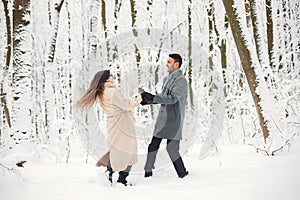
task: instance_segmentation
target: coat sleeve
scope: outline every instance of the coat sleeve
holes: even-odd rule
[[[187,82],[185,78],[183,76],[182,78],[175,80],[174,86],[173,87],[169,95],[163,95],[159,94],[154,97],[153,102],[153,103],[160,104],[174,104],[183,96],[187,93]]]
[[[131,111],[133,108],[138,106],[142,100],[140,94],[136,95],[131,98],[128,99],[124,97],[122,93],[116,89],[115,88],[112,98],[112,103],[116,106],[120,108],[121,110],[126,111]]]

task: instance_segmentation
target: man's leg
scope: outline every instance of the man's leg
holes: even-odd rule
[[[179,178],[182,178],[189,174],[188,173],[185,167],[181,157],[179,153],[179,148],[180,140],[168,140],[167,143],[167,151],[173,163],[175,169],[177,173]]]
[[[148,151],[146,163],[144,168],[145,170],[145,177],[153,176],[152,175],[152,169],[154,168],[154,164],[156,159],[157,152],[159,148],[160,144],[162,140],[162,138],[159,138],[153,137],[151,142],[148,147]]]

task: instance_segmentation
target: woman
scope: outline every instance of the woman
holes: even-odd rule
[[[76,107],[84,109],[89,109],[96,101],[98,99],[107,118],[107,135],[109,146],[109,151],[97,162],[96,166],[106,166],[109,172],[109,179],[112,183],[112,175],[114,171],[119,171],[119,177],[117,181],[125,185],[127,185],[126,177],[128,176],[132,165],[137,162],[137,144],[134,125],[135,119],[132,110],[135,107],[139,105],[142,100],[140,95],[136,95],[135,97],[128,99],[124,98],[121,92],[114,87],[114,80],[109,70],[104,70],[96,73],[88,89],[78,102],[76,103]]]

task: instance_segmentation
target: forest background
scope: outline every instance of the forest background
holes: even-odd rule
[[[180,52],[184,59],[183,71],[189,83],[189,96],[187,122],[191,122],[191,127],[186,131],[195,133],[191,143],[202,144],[209,135],[218,134],[219,142],[225,144],[243,144],[253,146],[253,150],[268,155],[289,149],[295,136],[299,136],[300,124],[299,112],[300,108],[300,42],[299,38],[300,22],[299,0],[206,0],[202,1],[164,0],[160,1],[150,0],[110,0],[49,0],[45,1],[31,0],[3,0],[0,4],[0,75],[1,79],[0,90],[1,103],[0,112],[0,154],[2,158],[23,150],[28,154],[61,162],[80,156],[88,158],[93,153],[89,141],[93,137],[87,137],[91,129],[87,127],[78,128],[77,124],[88,123],[87,118],[79,120],[74,109],[75,102],[88,86],[95,71],[110,68],[115,75],[117,85],[130,97],[139,85],[154,93],[159,92],[162,80],[166,70],[164,66],[168,54],[172,52]],[[134,112],[141,128],[155,120],[155,107],[140,107]],[[104,115],[97,109],[96,119],[103,128]],[[140,140],[142,150],[149,140]],[[84,144],[85,148],[81,148],[81,140]],[[144,127],[142,133],[146,132]]]

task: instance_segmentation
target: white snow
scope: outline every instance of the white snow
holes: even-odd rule
[[[152,178],[144,179],[142,173],[129,174],[128,180],[135,185],[126,187],[116,184],[110,186],[105,178],[104,172],[105,168],[96,168],[92,160],[86,165],[83,160],[72,161],[68,164],[58,164],[46,162],[29,161],[24,164],[24,168],[13,167],[20,173],[24,180],[22,181],[18,180],[15,175],[0,167],[0,200],[46,200],[119,199],[127,200],[142,199],[170,199],[174,200],[179,199],[207,199],[254,200],[280,200],[284,199],[295,200],[299,198],[300,174],[298,173],[300,162],[300,137],[295,137],[290,150],[279,153],[275,156],[266,156],[261,154],[257,154],[252,147],[245,145],[233,145],[219,146],[219,153],[215,153],[203,160],[197,159],[199,152],[200,146],[195,144],[190,151],[184,158],[185,163],[191,175],[183,179],[178,179],[174,169],[171,165],[161,170],[155,172]],[[3,158],[3,160],[14,160],[11,158]],[[115,174],[113,179],[117,180],[117,174]]]

